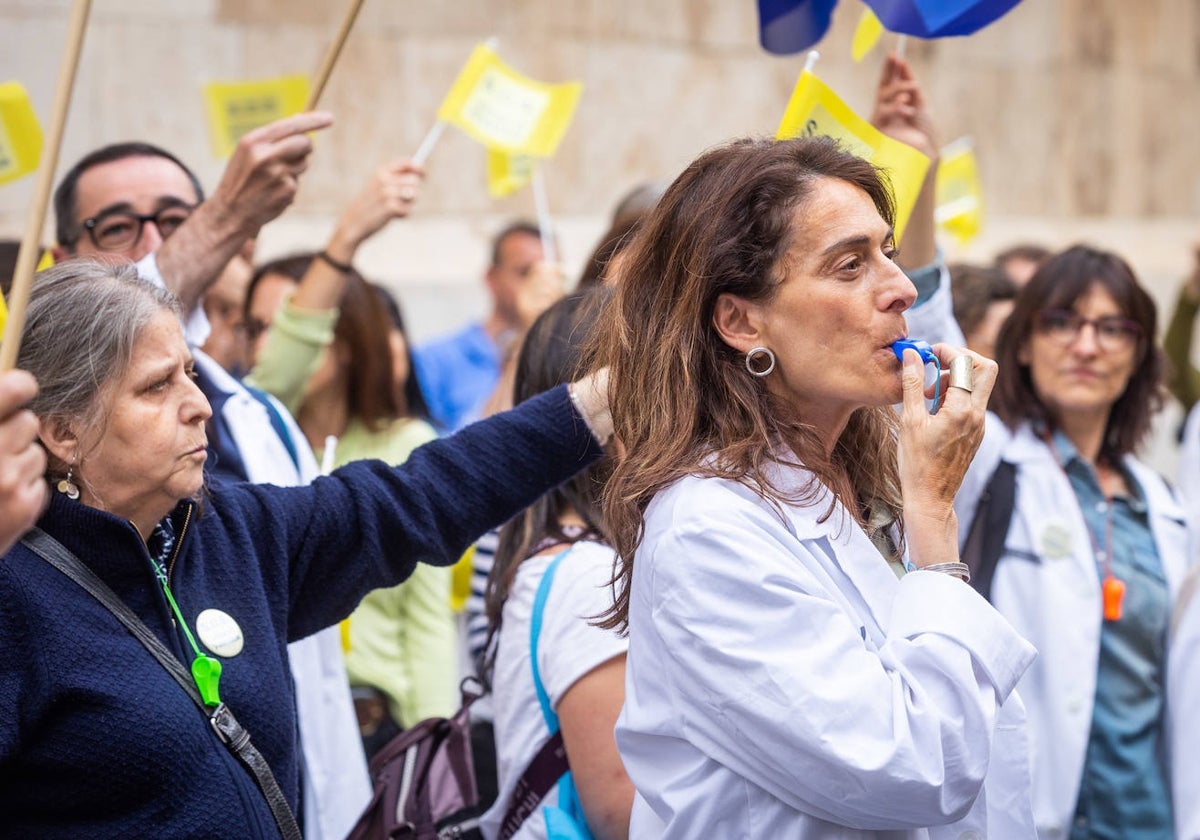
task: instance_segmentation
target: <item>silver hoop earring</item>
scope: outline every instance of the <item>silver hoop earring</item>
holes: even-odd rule
[[[59,480],[56,486],[56,490],[72,500],[78,500],[80,494],[78,486],[72,482],[73,465],[69,465],[67,474],[64,479]]]
[[[776,363],[776,358],[773,352],[768,348],[760,346],[753,348],[746,353],[745,364],[748,371],[751,375],[758,377],[764,377],[770,374],[774,370]],[[766,367],[760,370],[756,369],[756,356],[764,356],[767,360]]]

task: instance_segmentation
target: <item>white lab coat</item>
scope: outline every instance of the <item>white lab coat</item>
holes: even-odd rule
[[[992,602],[1038,650],[1040,656],[1018,685],[1029,714],[1031,751],[1034,762],[1034,811],[1040,838],[1068,838],[1078,798],[1095,697],[1102,616],[1100,576],[1086,524],[1069,481],[1050,448],[1024,423],[1012,434],[995,414],[989,414],[986,436],[964,480],[956,502],[961,537],[965,540],[981,492],[1001,458],[1016,465],[1016,497],[1008,537],[992,583]],[[1183,510],[1164,480],[1131,456],[1124,462],[1145,492],[1151,527],[1172,599],[1177,595],[1188,564],[1188,535]]]
[[[1171,643],[1172,665],[1167,672],[1169,718],[1171,727],[1171,742],[1177,746],[1172,752],[1172,787],[1176,840],[1200,840],[1200,763],[1195,752],[1200,743],[1200,614],[1200,564],[1194,563],[1181,589],[1174,616]]]
[[[898,579],[862,530],[838,510],[825,522],[817,521],[831,498],[827,492],[810,506],[777,508],[736,482],[689,477],[658,493],[646,511],[644,536],[633,567],[625,704],[615,732],[622,759],[636,790],[630,838],[953,838],[1023,838],[1033,833],[1023,707],[1012,690],[1036,653],[989,604],[961,581],[937,572],[915,572]],[[795,471],[788,484],[807,480],[807,472]]]

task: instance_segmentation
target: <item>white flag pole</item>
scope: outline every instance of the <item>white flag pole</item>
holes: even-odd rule
[[[542,166],[540,162],[535,167],[532,174],[532,188],[539,230],[543,249],[544,261],[551,265],[557,265],[557,255],[555,250],[548,202]]]
[[[445,129],[446,125],[444,121],[438,120],[431,127],[421,142],[411,160],[418,166],[423,166],[440,139]],[[499,40],[495,35],[483,42],[485,47],[494,52],[498,47]]]
[[[422,167],[429,156],[440,139],[445,129],[446,125],[445,121],[437,120],[427,133],[412,158],[413,163]]]

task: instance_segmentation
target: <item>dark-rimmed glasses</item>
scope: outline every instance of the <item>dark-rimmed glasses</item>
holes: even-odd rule
[[[1037,332],[1060,346],[1069,346],[1076,340],[1085,326],[1092,326],[1097,345],[1106,352],[1116,352],[1128,349],[1134,345],[1142,334],[1142,327],[1135,321],[1119,316],[1105,316],[1095,319],[1088,319],[1071,310],[1054,309],[1040,311],[1036,317]]]
[[[97,248],[107,251],[122,251],[134,247],[140,240],[146,222],[153,222],[164,240],[172,234],[189,218],[196,206],[181,203],[165,207],[152,214],[139,214],[124,210],[111,210],[86,220],[81,225]]]

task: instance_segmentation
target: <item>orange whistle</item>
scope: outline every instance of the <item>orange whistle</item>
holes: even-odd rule
[[[1121,619],[1126,585],[1122,580],[1110,575],[1103,580],[1102,588],[1104,620],[1117,621]]]

